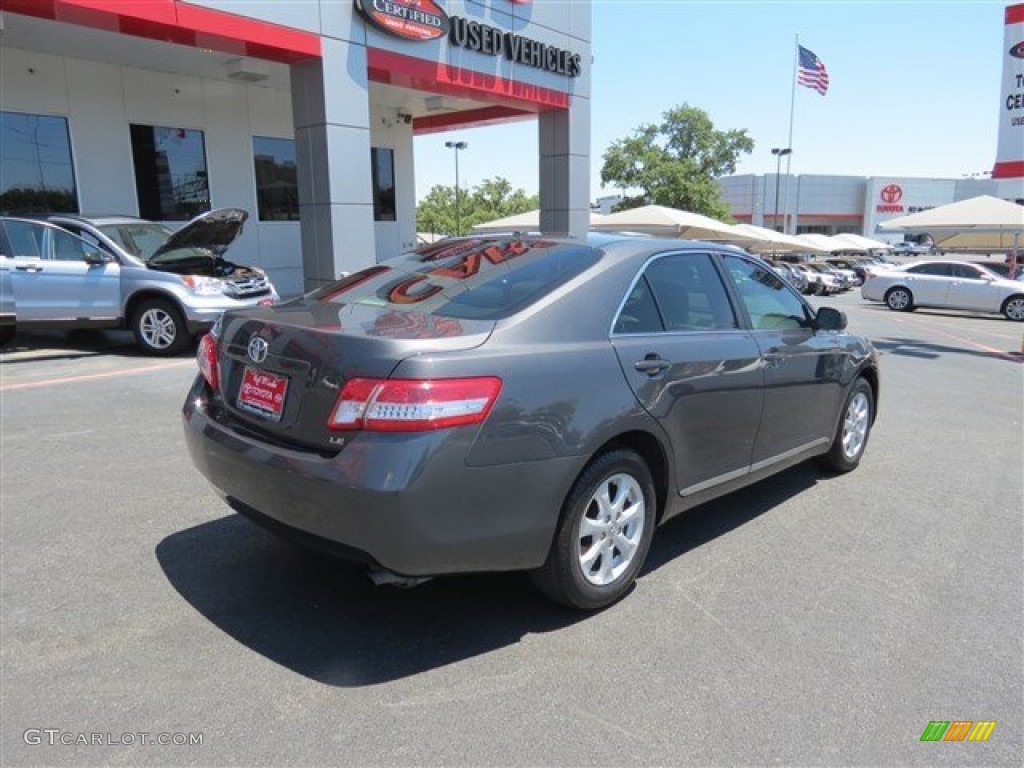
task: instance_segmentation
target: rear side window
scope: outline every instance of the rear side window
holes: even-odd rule
[[[912,266],[905,271],[910,273],[917,274],[935,276],[950,277],[953,275],[951,265],[942,263],[929,263]]]
[[[497,320],[509,316],[533,304],[598,262],[601,253],[587,246],[544,240],[473,239],[432,245],[364,270],[314,292],[312,298],[324,302],[370,305],[400,310],[405,309],[459,319]]]
[[[28,222],[8,220],[4,225],[7,236],[11,249],[11,256],[16,257],[42,258],[44,227]]]
[[[723,284],[708,254],[695,253],[669,255],[651,263],[646,272],[667,331],[692,331],[729,330],[738,327],[737,322]]]

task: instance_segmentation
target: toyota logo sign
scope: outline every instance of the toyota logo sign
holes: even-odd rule
[[[248,355],[253,362],[258,364],[264,362],[268,353],[268,342],[264,339],[258,336],[253,336],[248,345]]]
[[[881,190],[880,195],[883,202],[887,204],[894,204],[899,202],[903,196],[903,189],[897,184],[888,184]]]

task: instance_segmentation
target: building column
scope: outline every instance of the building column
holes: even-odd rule
[[[350,273],[375,263],[375,249],[370,152],[371,148],[366,47],[362,45],[323,37],[322,58],[291,65],[291,93],[295,130],[302,252],[305,290],[310,291],[336,279],[344,272]]]
[[[539,140],[540,170],[539,179],[541,212],[540,222],[542,233],[567,234],[582,240],[589,230],[590,195],[590,99],[574,96],[570,110],[549,111],[539,114]]]

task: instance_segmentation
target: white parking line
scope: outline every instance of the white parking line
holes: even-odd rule
[[[0,392],[6,392],[20,390],[39,388],[55,385],[142,374],[145,373],[196,365],[195,360],[180,360],[166,363],[139,367],[128,369],[101,373],[72,376],[6,385],[0,385]]]

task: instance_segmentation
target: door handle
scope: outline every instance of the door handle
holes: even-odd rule
[[[762,358],[765,368],[777,368],[784,358],[782,354],[776,350],[769,350],[762,355]]]
[[[35,272],[39,272],[43,271],[43,267],[36,265],[19,265],[14,268],[19,271]]]
[[[634,363],[634,370],[652,377],[656,376],[666,370],[671,366],[671,362],[655,355],[653,355]]]

